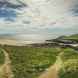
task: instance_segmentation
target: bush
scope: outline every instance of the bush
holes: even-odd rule
[[[4,54],[0,49],[0,64],[1,66],[4,62],[5,58]]]

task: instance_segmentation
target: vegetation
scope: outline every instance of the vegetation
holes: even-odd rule
[[[69,39],[74,40],[78,41],[78,34],[73,34],[75,35],[65,36],[61,37],[64,39],[68,39],[71,40]]]
[[[63,65],[64,64],[59,73],[60,78],[78,78],[78,73],[77,75],[78,71],[78,51],[76,51],[70,48],[66,48],[68,49],[64,49],[64,52],[62,56],[61,57],[63,61]]]
[[[59,74],[60,78],[78,78],[77,74],[78,72],[77,73],[78,69],[78,52],[71,48],[61,48],[57,47],[53,48],[52,47],[48,48],[50,47],[44,48],[45,47],[41,48],[41,47],[39,48],[35,47],[37,48],[31,47],[15,47],[8,46],[4,47],[9,54],[10,56],[10,58],[12,62],[12,69],[14,74],[14,78],[37,78],[39,74],[40,76],[41,72],[45,71],[50,65],[54,64],[54,63],[56,59],[56,55],[57,57],[59,53],[63,52],[64,53],[60,56],[63,62],[64,66],[59,72]]]
[[[37,78],[37,76],[43,71],[47,69],[45,68],[47,68],[55,62],[56,58],[56,57],[59,53],[60,52],[59,48],[47,48],[49,47],[45,48],[39,48],[35,47],[37,48],[31,47],[13,47],[8,46],[4,47],[9,54],[10,56],[10,58],[12,62],[12,66],[14,74],[15,75],[14,78]]]
[[[4,64],[5,57],[4,54],[0,48],[0,65]]]
[[[67,71],[65,72],[61,71],[60,74],[60,78],[78,78],[78,70],[76,71]]]
[[[63,53],[61,57],[64,62],[70,59],[78,59],[78,51],[75,50],[71,48],[65,48],[64,50],[63,48]]]

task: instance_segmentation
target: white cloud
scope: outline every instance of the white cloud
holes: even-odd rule
[[[2,31],[7,31],[9,33],[14,32],[17,34],[13,37],[19,38],[21,40],[32,40],[30,41],[37,40],[42,40],[42,41],[48,38],[55,37],[55,35],[61,35],[63,32],[63,34],[68,32],[69,34],[74,32],[75,30],[75,29],[70,32],[70,31],[65,32],[61,31],[58,31],[58,29],[63,30],[65,29],[65,31],[74,27],[76,27],[78,30],[78,15],[77,17],[72,15],[70,12],[70,9],[75,5],[77,0],[24,0],[22,1],[28,5],[29,6],[25,8],[24,6],[24,8],[20,10],[15,10],[19,13],[17,13],[17,17],[15,22],[4,21],[0,20],[0,29],[4,30]],[[46,30],[47,28],[52,29],[52,32],[50,29],[50,33],[49,34],[49,30]],[[15,0],[14,2],[16,3]],[[59,34],[56,34],[57,33]]]

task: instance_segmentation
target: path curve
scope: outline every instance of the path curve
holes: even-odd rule
[[[0,67],[0,78],[13,78],[13,73],[11,69],[11,60],[10,60],[8,52],[3,49],[1,49],[5,56],[5,60],[4,64]]]
[[[63,67],[63,63],[60,57],[63,53],[64,52],[60,53],[57,57],[56,62],[44,72],[37,78],[59,78],[58,73],[61,67]]]

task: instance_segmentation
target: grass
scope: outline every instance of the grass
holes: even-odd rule
[[[71,40],[75,40],[78,41],[78,34],[76,34],[72,35],[63,37],[63,39]]]
[[[4,64],[5,57],[3,52],[2,52],[0,48],[0,65]]]
[[[14,46],[6,46],[2,47],[9,53],[10,58],[12,62],[12,70],[14,74],[14,78],[36,78],[51,65],[55,63],[56,59],[56,56],[60,55],[58,54],[62,52],[64,53],[61,55],[62,62],[63,60],[64,68],[66,70],[60,69],[59,74],[59,78],[78,78],[78,73],[77,75],[78,71],[78,51],[73,50],[75,49],[69,48],[65,48],[53,47],[55,48],[50,47],[44,48],[46,47],[39,47],[41,48],[34,47],[30,47],[18,46],[20,47]]]
[[[62,56],[61,57],[64,62],[70,59],[74,59],[74,58],[78,59],[78,51],[75,50],[71,48],[65,48],[67,49],[63,49],[63,53],[64,52]]]
[[[64,67],[62,68],[61,69],[59,73],[60,78],[78,78],[78,73],[77,75],[78,71],[78,51],[76,51],[70,48],[66,48],[65,50],[64,48],[64,52],[62,56],[61,57],[63,61]]]
[[[45,71],[47,67],[48,68],[50,65],[54,64],[54,63],[56,59],[56,57],[59,53],[60,52],[58,48],[37,48],[31,47],[33,48],[27,47],[8,47],[10,46],[4,48],[8,51],[8,52],[10,56],[10,58],[12,62],[12,69],[15,76],[13,77],[16,78],[37,78],[39,74],[40,76],[41,72]]]
[[[72,71],[63,73],[61,71],[62,75],[61,73],[60,78],[78,78],[78,71]]]

